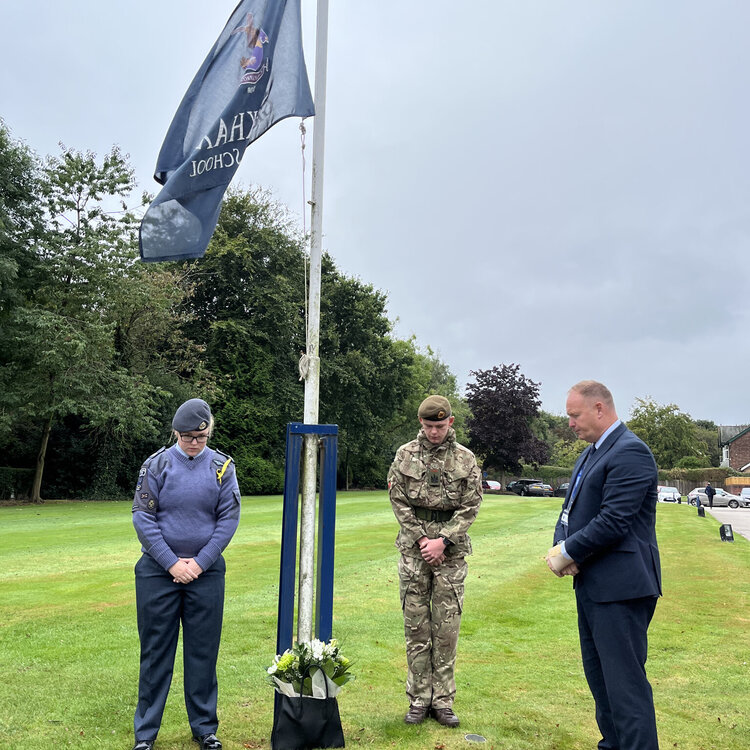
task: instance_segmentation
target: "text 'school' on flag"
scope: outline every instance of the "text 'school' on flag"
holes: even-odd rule
[[[192,82],[180,105],[168,132],[157,161],[155,179],[164,186],[146,212],[140,227],[140,252],[143,261],[171,261],[202,257],[218,220],[223,195],[237,168],[247,146],[278,121],[290,116],[306,117],[315,114],[301,44],[300,0],[243,0],[238,6]]]

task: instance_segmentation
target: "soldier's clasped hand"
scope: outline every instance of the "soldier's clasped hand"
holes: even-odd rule
[[[433,566],[441,564],[445,559],[445,546],[441,538],[433,539],[429,539],[423,536],[418,542],[423,559],[429,564]]]

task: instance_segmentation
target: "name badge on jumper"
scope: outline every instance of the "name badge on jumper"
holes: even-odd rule
[[[566,510],[562,513],[561,518],[561,522],[562,524],[567,526],[568,524],[568,511]]]
[[[440,486],[440,480],[441,472],[439,468],[431,467],[428,470],[428,482],[429,486],[434,487]]]

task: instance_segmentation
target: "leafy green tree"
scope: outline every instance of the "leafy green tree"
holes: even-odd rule
[[[673,468],[680,459],[687,456],[694,456],[706,459],[702,444],[697,437],[693,420],[675,404],[661,405],[650,398],[643,399],[637,398],[627,426],[651,448],[659,468]]]
[[[233,455],[243,491],[253,493],[278,492],[283,485],[284,439],[286,423],[302,419],[303,387],[299,379],[298,360],[305,347],[304,307],[305,293],[305,258],[302,239],[288,212],[264,190],[229,191],[217,227],[204,259],[185,265],[193,289],[185,305],[190,321],[186,326],[187,335],[205,352],[206,365],[215,378],[218,389],[213,402],[217,418],[215,442]]]
[[[706,466],[719,467],[721,458],[721,450],[719,446],[719,428],[713,421],[707,420],[695,420],[694,424],[696,436],[700,442],[701,446],[701,451],[707,460]]]
[[[532,425],[539,416],[541,401],[539,395],[539,384],[527,379],[520,371],[520,366],[512,364],[496,366],[488,370],[471,371],[477,382],[467,384],[467,401],[472,414],[468,421],[469,445],[483,459],[485,467],[516,473],[521,471],[521,462],[538,465],[546,463],[550,454],[550,446],[532,433]]]
[[[132,377],[122,360],[124,352],[115,345],[119,322],[112,313],[128,279],[140,280],[134,271],[136,219],[123,202],[135,186],[132,171],[116,147],[99,162],[93,153],[84,153],[63,147],[61,156],[48,158],[43,168],[42,203],[45,213],[45,225],[32,248],[43,273],[13,314],[11,323],[15,350],[12,365],[16,373],[7,396],[20,421],[36,424],[40,433],[32,500],[39,503],[45,460],[53,427],[72,415],[82,419],[88,427],[130,439],[155,435],[159,426],[156,418],[159,390],[145,377]]]
[[[23,302],[25,294],[38,282],[37,275],[40,270],[33,249],[41,227],[42,212],[40,203],[41,183],[40,163],[25,145],[14,141],[4,123],[0,119],[0,325],[4,325],[15,307]]]
[[[321,419],[339,424],[339,444],[342,455],[341,471],[345,486],[349,486],[352,477],[359,486],[384,487],[388,467],[393,457],[393,420],[402,421],[415,400],[415,394],[421,395],[414,377],[421,365],[423,370],[437,368],[439,363],[420,360],[420,355],[415,349],[395,340],[392,335],[392,325],[386,315],[386,295],[359,280],[346,277],[330,268],[324,268],[323,281],[321,323]],[[411,413],[411,439],[416,431],[416,405]]]
[[[552,414],[544,410],[540,409],[537,417],[532,421],[531,426],[533,433],[538,437],[546,442],[551,446],[560,440],[568,440],[575,439],[575,434],[570,428],[567,416]]]
[[[553,445],[550,461],[552,465],[563,467],[573,467],[576,461],[582,452],[588,445],[586,441],[578,439],[567,440],[563,439],[558,441]]]
[[[0,445],[5,457],[3,463],[13,460],[16,447],[12,432],[16,410],[15,400],[12,396],[14,382],[17,375],[14,359],[17,347],[15,341],[15,319],[29,292],[38,283],[41,270],[33,248],[41,226],[42,213],[40,205],[41,183],[40,164],[28,148],[14,140],[4,124],[0,119],[0,394]]]
[[[143,458],[171,439],[170,421],[178,404],[198,393],[211,400],[216,390],[213,375],[206,370],[203,350],[186,336],[183,327],[190,319],[181,304],[191,292],[191,285],[182,269],[156,264],[133,262],[120,279],[108,301],[107,318],[113,325],[113,366],[120,369],[132,389],[139,390],[149,398],[143,407],[149,409],[150,427],[123,429],[122,419],[116,415],[95,425],[89,422],[83,427],[91,443],[91,455],[96,457],[95,469],[86,494],[93,497],[112,497],[120,486],[130,495],[137,471]]]
[[[551,451],[550,460],[552,465],[564,467],[571,466],[575,461],[574,453],[577,449],[575,433],[570,429],[567,416],[552,414],[541,409],[538,416],[532,421],[531,428],[534,435],[545,442]]]
[[[396,341],[395,345],[405,349],[404,361],[409,362],[407,375],[409,382],[407,387],[408,395],[401,409],[395,413],[384,431],[391,437],[388,451],[391,461],[398,447],[415,438],[419,428],[417,414],[419,405],[428,395],[438,394],[447,398],[451,403],[457,440],[463,444],[469,443],[465,427],[469,416],[469,409],[465,400],[459,395],[456,377],[450,369],[430,347],[420,348],[414,336],[404,341]]]

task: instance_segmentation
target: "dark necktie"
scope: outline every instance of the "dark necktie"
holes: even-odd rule
[[[589,448],[588,452],[582,464],[578,474],[576,484],[573,490],[577,491],[580,483],[580,479],[587,465],[592,458],[596,450],[595,444],[592,443]]]
[[[574,486],[567,503],[563,511],[562,518],[563,525],[566,529],[566,538],[567,534],[568,518],[570,510],[579,491],[583,473],[589,461],[590,461],[596,450],[595,444],[592,443],[586,456],[577,474]]]

